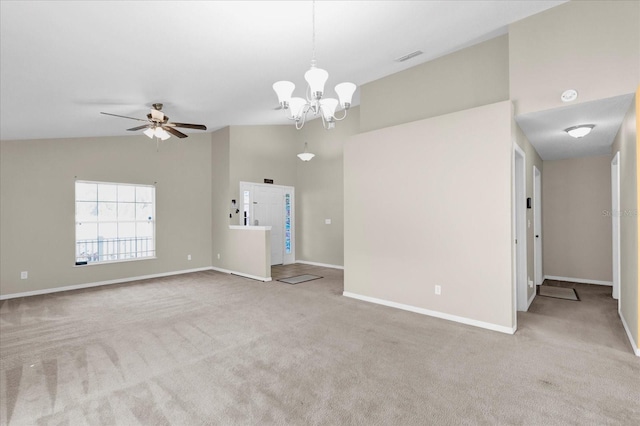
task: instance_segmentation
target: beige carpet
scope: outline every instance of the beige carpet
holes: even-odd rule
[[[640,414],[640,360],[632,354],[608,287],[578,286],[582,302],[569,304],[553,298],[537,297],[529,312],[518,316],[519,332],[511,336],[342,297],[342,271],[296,264],[291,270],[274,270],[274,278],[313,273],[325,278],[292,286],[279,282],[263,283],[210,271],[94,289],[3,301],[0,306],[0,425],[218,425],[251,424],[404,425],[483,424],[487,425],[636,424]]]

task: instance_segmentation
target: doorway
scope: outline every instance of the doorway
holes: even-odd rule
[[[620,152],[617,152],[614,157],[611,163],[611,176],[612,198],[612,208],[611,212],[612,226],[612,261],[613,279],[612,298],[620,300],[620,283],[621,279],[620,256]],[[619,302],[618,307],[621,307]]]
[[[291,264],[295,262],[295,236],[294,191],[293,187],[245,182],[240,182],[240,196],[241,204],[240,225],[247,226],[271,226],[270,239],[271,265]]]
[[[525,153],[518,145],[514,143],[514,165],[512,206],[514,245],[514,275],[513,279],[515,288],[514,290],[515,304],[518,311],[527,311],[528,307],[527,290],[527,285],[526,222],[526,168]]]
[[[541,173],[537,167],[533,165],[533,210],[534,232],[534,280],[536,285],[540,285],[544,282],[542,260],[542,215]]]

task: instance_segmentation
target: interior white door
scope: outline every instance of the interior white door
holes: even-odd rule
[[[273,187],[264,185],[256,185],[253,189],[253,200],[254,208],[252,225],[265,226],[271,226],[271,265],[278,265],[284,263],[284,214],[285,210],[284,199],[284,189],[281,187]]]
[[[522,311],[528,311],[527,284],[526,223],[526,170],[525,153],[516,145],[514,145],[514,173],[513,180],[514,190],[513,209],[515,256],[515,289],[517,310]]]
[[[541,179],[541,172],[534,166],[533,170],[534,174],[534,204],[533,208],[534,224],[534,277],[536,285],[541,285],[543,281],[542,256],[542,214]]]

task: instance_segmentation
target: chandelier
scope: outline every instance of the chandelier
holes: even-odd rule
[[[339,99],[324,97],[324,86],[328,78],[328,71],[316,67],[315,48],[315,0],[313,0],[312,22],[312,40],[313,52],[310,69],[304,75],[307,85],[305,98],[297,97],[291,97],[295,88],[295,84],[289,81],[279,81],[273,84],[273,88],[277,95],[280,107],[287,113],[287,118],[295,122],[296,129],[300,130],[304,125],[309,111],[315,116],[321,115],[323,127],[328,130],[334,128],[336,121],[340,121],[346,118],[347,112],[351,105],[353,95],[356,89],[356,85],[349,82],[341,83],[334,87]],[[339,104],[344,109],[341,118],[335,115]]]

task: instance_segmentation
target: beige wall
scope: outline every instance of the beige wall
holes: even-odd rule
[[[497,326],[504,331],[514,328],[513,308],[511,236],[511,161],[512,155],[511,104],[507,101],[481,107],[356,135],[346,143],[344,158],[345,202],[345,292],[402,304]],[[442,285],[442,296],[434,295],[434,285]]]
[[[533,167],[535,166],[540,172],[542,179],[543,175],[543,162],[536,150],[530,143],[514,119],[512,125],[514,133],[513,137],[517,144],[525,153],[526,185],[526,197],[534,198],[534,186]],[[534,232],[534,208],[526,209],[526,217],[528,225],[527,230],[527,274],[528,280],[535,281],[534,248],[535,237]],[[527,286],[527,299],[530,300],[536,291],[535,282],[533,287]],[[544,263],[543,265],[543,275],[544,273]]]
[[[544,162],[543,189],[543,256],[545,276],[563,277],[571,279],[612,282],[612,230],[611,218],[605,213],[611,209],[611,169],[609,156],[597,156]]]
[[[228,249],[230,235],[229,230],[231,207],[230,200],[237,197],[231,194],[231,190],[229,182],[230,176],[229,172],[230,138],[230,128],[226,127],[212,133],[211,160],[212,170],[211,177],[212,199],[211,234],[211,265],[218,268],[229,269],[229,265],[235,260],[227,259],[231,254]]]
[[[319,120],[307,123],[302,130],[293,134],[294,155],[302,151],[305,141],[309,143],[309,149],[317,155],[311,162],[304,163],[296,158],[296,197],[296,257],[300,260],[335,265],[344,265],[344,243],[342,153],[343,146],[349,137],[360,132],[413,121],[508,99],[508,36],[502,36],[459,51],[435,60],[361,86],[361,106],[350,111],[347,119],[337,124],[335,130],[327,131],[321,127]],[[331,225],[325,225],[325,219],[331,219]]]
[[[265,178],[273,179],[275,185],[296,186],[296,161],[301,161],[295,156],[301,151],[296,141],[297,136],[295,127],[291,125],[271,126],[262,125],[258,126],[230,126],[230,133],[229,167],[230,175],[230,189],[234,199],[239,197],[239,181],[263,183]],[[232,224],[239,224],[235,216]]]
[[[240,273],[252,278],[266,280],[271,279],[271,249],[270,230],[263,230],[261,226],[257,228],[228,229],[228,243],[225,249],[225,269],[236,273]]]
[[[636,1],[572,1],[547,10],[515,23],[509,26],[509,62],[510,94],[515,106],[516,115],[564,106],[559,96],[565,89],[576,89],[579,94],[578,103],[596,100],[634,92],[640,79],[640,2]]]
[[[270,268],[270,260],[269,231],[255,230],[238,230],[230,229],[231,199],[237,199],[237,188],[230,186],[230,154],[231,128],[227,127],[212,133],[211,161],[212,167],[211,179],[212,197],[211,238],[211,254],[210,265],[219,270],[228,271],[259,279],[267,279],[271,277]]]
[[[323,128],[319,119],[307,124],[296,136],[295,146],[300,153],[304,148],[304,142],[308,143],[309,151],[317,155],[310,161],[305,163],[296,158],[297,173],[296,188],[296,222],[297,226],[296,243],[296,256],[299,260],[339,266],[344,266],[344,207],[343,184],[343,147],[348,138],[358,133],[359,127],[359,107],[350,110],[347,118],[337,124],[335,129],[328,131]],[[332,224],[325,224],[325,219],[330,219]]]
[[[295,186],[295,155],[291,137],[294,133],[289,126],[232,126],[215,131],[212,136],[212,201],[213,205],[211,249],[211,265],[215,268],[242,274],[260,279],[270,278],[270,252],[267,248],[269,232],[237,230],[230,229],[228,225],[239,225],[239,216],[231,208],[231,200],[235,199],[239,204],[239,181],[245,181],[262,183],[264,178],[274,179],[274,184],[291,186]]]
[[[143,136],[40,140],[0,141],[0,226],[2,237],[0,241],[0,294],[5,295],[50,289],[58,287],[85,284],[206,267],[211,265],[211,236],[210,134],[193,134],[185,141],[172,138],[161,143],[156,151],[156,143]],[[157,259],[79,267],[75,267],[74,177],[81,180],[149,184],[156,182],[156,220]],[[29,271],[28,280],[20,280],[20,271]],[[186,260],[189,253],[193,256],[191,261]]]
[[[636,100],[632,104],[624,119],[613,145],[612,154],[620,153],[620,238],[621,283],[620,288],[620,312],[636,344],[636,351],[640,342],[640,330],[638,310],[640,305],[638,275],[638,196],[637,125],[638,101],[640,89],[636,93]]]
[[[509,58],[508,37],[504,35],[493,39],[363,85],[360,89],[361,97],[361,131],[368,131],[471,108],[509,99]]]

